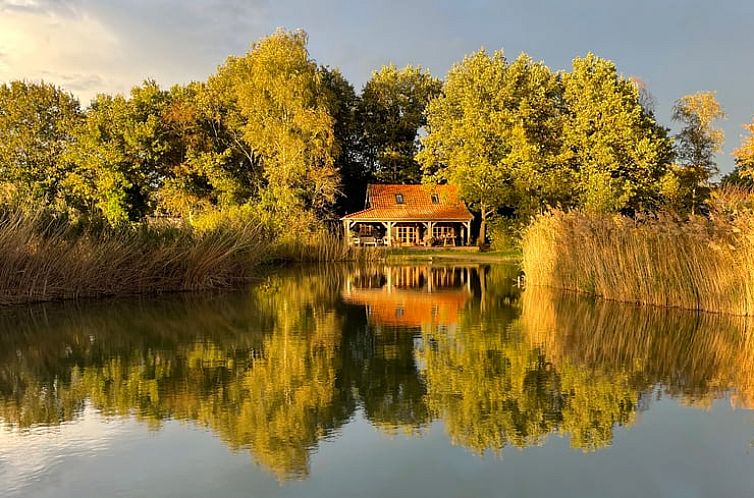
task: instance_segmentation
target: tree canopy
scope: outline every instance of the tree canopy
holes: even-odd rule
[[[74,141],[74,133],[83,118],[78,101],[73,95],[51,84],[15,81],[0,85],[0,200],[29,205],[53,205],[65,210],[67,194],[64,183],[71,167],[63,159],[65,151]]]
[[[73,95],[50,84],[16,81],[0,86],[0,202],[107,220],[112,224],[139,222],[154,216],[178,217],[198,226],[227,218],[252,216],[264,223],[308,229],[362,207],[367,183],[451,182],[457,185],[464,199],[482,218],[481,242],[489,219],[502,215],[523,219],[551,208],[584,209],[596,212],[634,214],[664,207],[693,212],[704,202],[723,137],[715,122],[725,116],[712,91],[679,98],[673,117],[684,126],[674,140],[654,117],[654,99],[642,80],[621,76],[613,62],[590,53],[574,60],[571,70],[556,72],[523,53],[510,62],[501,51],[479,50],[455,64],[442,82],[421,66],[383,66],[357,92],[338,69],[319,64],[309,55],[307,33],[280,29],[252,44],[248,53],[229,57],[208,79],[166,89],[150,79],[132,88],[128,95],[99,95],[83,112]],[[737,169],[729,179],[751,177],[751,140],[747,138],[735,152]]]
[[[421,179],[421,170],[414,157],[418,150],[418,131],[426,125],[425,109],[429,102],[440,93],[441,82],[421,67],[409,66],[399,69],[392,65],[388,65],[373,73],[370,79],[365,85],[361,95],[358,112],[362,134],[363,158],[366,166],[377,180],[384,183],[418,183]]]

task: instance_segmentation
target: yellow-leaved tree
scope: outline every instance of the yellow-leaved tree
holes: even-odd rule
[[[334,159],[337,153],[334,132],[334,122],[329,104],[333,99],[328,97],[329,90],[315,61],[311,59],[307,50],[308,35],[303,31],[287,31],[280,29],[273,34],[254,43],[249,53],[240,57],[230,57],[209,82],[209,86],[223,86],[232,94],[243,122],[243,140],[261,162],[265,184],[262,194],[262,203],[268,210],[281,214],[283,219],[291,215],[297,216],[306,211],[321,215],[335,200],[339,179]]]

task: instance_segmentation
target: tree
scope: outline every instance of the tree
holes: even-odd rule
[[[503,93],[506,108],[510,113],[509,145],[510,152],[504,161],[511,170],[516,193],[515,214],[523,218],[557,205],[567,206],[571,203],[572,193],[568,187],[572,182],[572,174],[561,159],[563,128],[565,113],[562,85],[559,78],[543,62],[536,62],[523,52],[508,68]]]
[[[335,146],[335,154],[334,161],[340,173],[341,183],[339,188],[338,207],[340,212],[351,212],[362,208],[366,192],[366,187],[370,179],[369,172],[365,166],[361,149],[361,137],[360,128],[357,118],[357,111],[359,100],[352,86],[343,76],[339,70],[322,67],[320,72],[326,96],[329,100],[328,105],[333,121],[333,127]]]
[[[705,199],[711,177],[717,173],[718,169],[715,159],[715,154],[720,151],[724,140],[724,134],[722,130],[714,126],[716,121],[725,117],[725,113],[715,97],[714,92],[699,92],[681,98],[676,102],[673,111],[673,119],[681,123],[683,127],[676,137],[676,150],[679,163],[684,170],[688,182],[683,185],[684,190],[689,192],[690,211],[693,215]]]
[[[428,72],[417,66],[407,66],[399,70],[393,65],[388,65],[374,72],[362,91],[358,114],[362,135],[365,162],[378,181],[389,183],[417,183],[421,178],[421,169],[415,158],[419,145],[417,138],[420,129],[426,125],[425,109],[430,100],[439,94],[442,84]]]
[[[572,71],[563,75],[564,96],[567,113],[563,137],[563,159],[576,174],[577,204],[592,212],[642,211],[654,207],[659,201],[659,183],[672,157],[672,144],[665,129],[657,125],[654,117],[643,108],[637,86],[618,74],[614,63],[590,53],[583,58],[574,59]]]
[[[50,84],[14,81],[0,86],[0,200],[19,202],[27,206],[53,205],[62,210],[67,203],[63,183],[70,170],[70,165],[61,159],[73,139],[72,132],[83,118],[78,101],[69,93]]]
[[[97,210],[112,224],[140,220],[154,210],[155,194],[166,177],[173,152],[162,115],[169,105],[169,92],[163,91],[155,81],[145,81],[143,85],[132,88],[129,97],[120,96],[98,95],[87,112],[86,120],[75,132],[75,141],[68,151],[65,159],[76,165],[75,171],[66,179],[67,188],[88,203],[90,209]]]
[[[421,141],[423,148],[416,157],[429,181],[446,181],[457,186],[462,196],[472,207],[481,213],[482,222],[478,243],[483,244],[486,238],[486,226],[488,218],[499,208],[511,203],[514,198],[512,172],[504,160],[511,150],[509,141],[510,119],[501,90],[505,84],[507,63],[501,50],[490,56],[483,50],[479,50],[452,67],[447,76],[442,95],[430,102],[427,109],[427,134]]]
[[[194,215],[241,206],[257,194],[261,179],[260,164],[242,138],[242,131],[232,98],[216,86],[199,83],[192,83],[186,86],[174,86],[170,91],[170,102],[162,117],[173,148],[171,170],[158,194],[158,208],[165,213],[182,216],[193,222]]]
[[[728,183],[733,183],[743,185],[749,187],[754,187],[754,119],[751,123],[743,125],[743,128],[748,131],[748,135],[742,137],[741,145],[732,152],[736,163],[734,171],[726,177]]]
[[[333,119],[328,104],[331,100],[317,64],[310,58],[307,49],[307,34],[302,31],[290,32],[279,30],[255,43],[249,53],[241,57],[230,57],[214,76],[232,92],[239,115],[242,119],[243,140],[250,148],[252,157],[260,159],[265,185],[262,194],[263,203],[268,209],[282,213],[301,213],[307,209],[322,216],[336,199],[339,177],[335,162],[336,150]]]

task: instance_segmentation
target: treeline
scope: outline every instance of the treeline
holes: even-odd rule
[[[725,115],[711,92],[680,98],[673,114],[683,127],[675,138],[654,117],[651,95],[640,82],[623,77],[612,62],[591,54],[574,60],[570,72],[555,72],[524,54],[509,62],[501,52],[478,51],[454,65],[443,82],[422,68],[386,66],[375,72],[359,94],[338,70],[318,64],[307,52],[307,34],[280,30],[254,44],[246,55],[228,58],[208,80],[164,89],[151,80],[133,88],[129,95],[99,95],[85,110],[73,95],[51,84],[16,81],[0,86],[0,201],[4,205],[63,213],[74,219],[103,218],[115,225],[157,216],[178,217],[200,227],[225,218],[254,218],[273,227],[307,230],[339,213],[361,208],[367,182],[415,183],[426,180],[457,183],[469,205],[485,220],[496,213],[524,217],[554,207],[629,213],[665,208],[692,213],[704,205],[712,177],[717,173],[715,158],[724,138],[714,122]],[[754,163],[754,124],[736,155],[738,168],[726,180],[750,184]]]

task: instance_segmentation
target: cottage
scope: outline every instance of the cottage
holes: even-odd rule
[[[470,229],[473,216],[461,199],[455,186],[449,185],[412,185],[394,184],[390,185],[370,184],[367,189],[365,209],[345,216],[341,218],[347,239],[351,245],[426,246],[439,245],[443,246],[468,245],[470,238]]]

